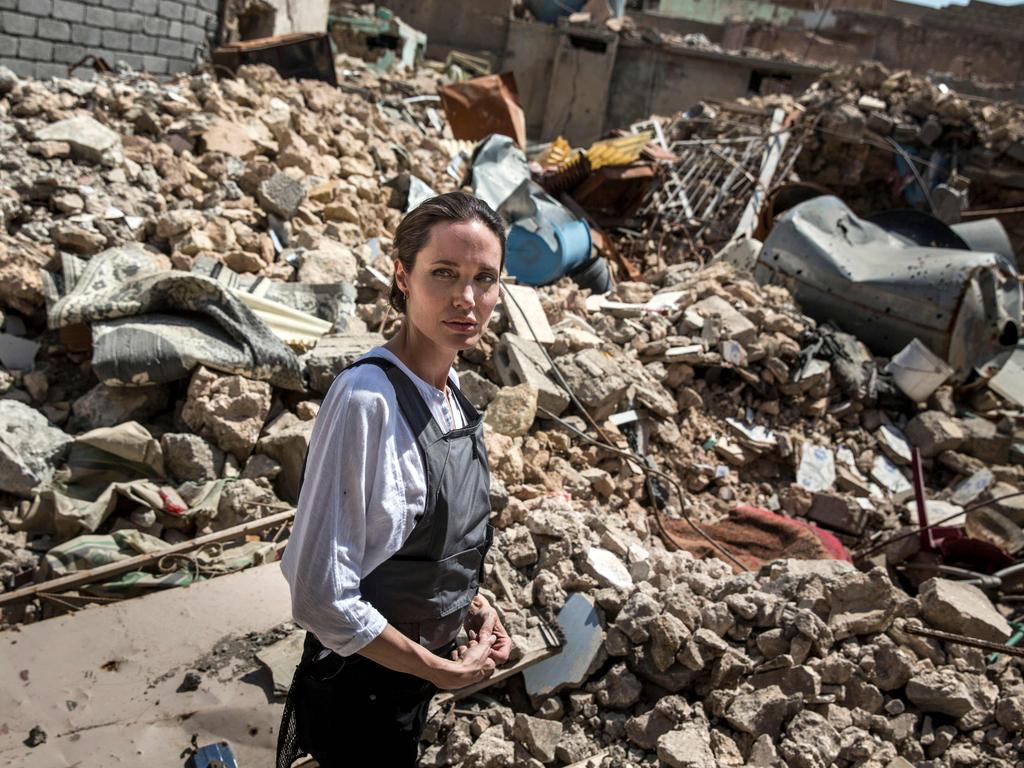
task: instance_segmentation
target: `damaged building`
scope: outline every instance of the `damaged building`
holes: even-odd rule
[[[501,299],[480,344],[457,358],[461,389],[484,417],[494,538],[481,586],[516,642],[510,661],[485,682],[434,697],[418,764],[441,767],[1015,768],[1024,753],[1024,302],[1024,105],[967,94],[906,64],[787,56],[752,46],[758,22],[782,29],[807,8],[757,12],[736,44],[687,26],[721,24],[669,11],[700,4],[477,2],[453,19],[438,2],[160,1],[152,13],[58,0],[0,12],[0,468],[0,754],[10,765],[271,765],[284,699],[303,645],[278,560],[287,547],[314,420],[338,372],[400,327],[388,302],[395,230],[403,215],[432,194],[465,188],[488,202],[509,226]],[[736,1],[701,5],[702,12],[736,14]],[[832,14],[885,12],[843,3]]]

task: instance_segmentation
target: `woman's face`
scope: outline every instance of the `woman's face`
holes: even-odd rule
[[[486,225],[476,220],[457,222],[445,222],[434,225],[424,248],[418,253],[412,270],[406,271],[399,261],[395,261],[396,282],[406,296],[406,318],[417,330],[443,349],[457,351],[471,348],[478,342],[498,299],[501,250],[500,240]]]

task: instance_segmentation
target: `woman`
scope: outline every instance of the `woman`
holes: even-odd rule
[[[479,199],[460,191],[428,199],[405,217],[396,231],[391,305],[404,316],[399,332],[385,345],[372,350],[339,375],[321,406],[313,432],[293,531],[281,565],[291,589],[294,621],[307,630],[303,656],[294,678],[279,739],[278,766],[290,766],[296,742],[325,768],[356,765],[413,766],[430,699],[437,689],[456,689],[483,679],[508,658],[512,645],[493,608],[477,593],[483,559],[490,544],[489,477],[480,416],[459,391],[452,365],[457,353],[478,343],[498,298],[498,283],[505,256],[504,226],[498,215]],[[464,626],[470,642],[456,649],[455,637]]]

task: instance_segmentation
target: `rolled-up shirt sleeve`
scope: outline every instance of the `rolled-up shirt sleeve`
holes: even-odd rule
[[[360,593],[360,581],[380,563],[367,556],[368,534],[376,541],[393,542],[388,549],[395,550],[408,535],[407,495],[394,435],[399,417],[394,401],[376,387],[356,386],[354,381],[336,381],[319,411],[310,444],[304,479],[292,532],[282,562],[282,570],[290,586],[293,616],[297,624],[314,633],[324,646],[344,656],[354,654],[383,632],[388,621]],[[346,374],[346,378],[387,382],[375,366],[365,366]]]

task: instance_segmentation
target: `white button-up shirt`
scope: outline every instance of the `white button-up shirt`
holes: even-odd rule
[[[282,561],[282,570],[290,586],[295,623],[314,633],[324,646],[346,657],[357,652],[384,631],[386,619],[362,597],[358,588],[362,579],[403,547],[425,505],[426,483],[422,457],[411,428],[398,407],[395,391],[384,370],[373,364],[364,364],[339,375],[322,403],[313,428],[303,485],[292,530]],[[456,400],[417,376],[389,351],[379,346],[364,355],[383,357],[397,365],[415,384],[439,426],[449,430],[465,426],[465,417]],[[449,377],[458,383],[453,369]]]

